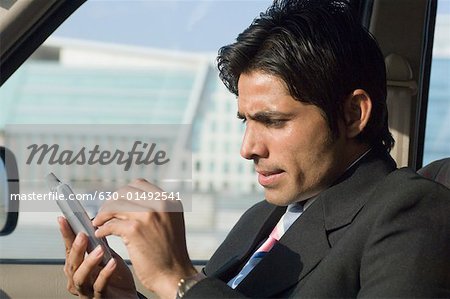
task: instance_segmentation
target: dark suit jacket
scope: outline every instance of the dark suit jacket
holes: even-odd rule
[[[208,278],[198,283],[186,294],[185,298],[280,297],[337,297],[341,298],[356,297],[384,298],[389,297],[443,297],[450,298],[450,190],[436,183],[420,177],[408,169],[395,170],[395,164],[389,156],[373,150],[331,187],[320,194],[315,201],[291,227],[272,249],[234,291],[225,284],[235,275],[272,229],[285,211],[285,207],[278,207],[263,201],[250,208],[241,218],[204,268]]]

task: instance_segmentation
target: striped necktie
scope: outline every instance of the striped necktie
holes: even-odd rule
[[[288,206],[287,210],[274,228],[269,236],[266,240],[253,254],[238,274],[229,281],[228,284],[231,288],[235,289],[239,284],[274,246],[293,223],[303,212],[303,204],[296,203]]]

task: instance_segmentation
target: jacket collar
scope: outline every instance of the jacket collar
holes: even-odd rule
[[[248,296],[255,297],[271,297],[293,285],[303,277],[327,254],[329,247],[325,231],[323,228],[323,214],[319,203],[321,198],[318,198],[292,225],[285,233],[280,240],[238,286],[237,289]]]
[[[227,282],[236,274],[251,255],[256,250],[260,244],[271,232],[273,228],[281,217],[285,212],[286,208],[273,205],[263,200],[253,207],[242,216],[239,222],[245,223],[245,225],[238,225],[234,227],[220,247],[216,251],[207,264],[204,270],[208,276],[216,277]],[[257,211],[257,215],[251,212],[253,210]],[[233,257],[228,254],[233,252]]]
[[[389,173],[396,169],[395,162],[390,155],[380,150],[373,149],[362,158],[359,162],[351,166],[336,182],[332,187],[326,190],[321,194],[325,229],[331,231],[346,225],[350,224],[367,200],[369,195],[383,178]]]

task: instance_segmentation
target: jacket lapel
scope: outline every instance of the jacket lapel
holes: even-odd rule
[[[389,173],[396,169],[396,164],[389,154],[373,150],[357,164],[352,167],[330,188],[324,192],[322,197],[323,201],[323,209],[325,224],[325,228],[328,233],[350,224],[365,204],[371,194],[380,181],[384,179]]]
[[[204,270],[207,275],[219,278],[223,281],[228,282],[238,272],[264,239],[268,236],[286,210],[286,207],[279,207],[264,201],[259,203],[250,210],[245,213],[238,223],[243,223],[246,225],[236,225],[229,234],[223,243],[211,258]],[[252,209],[256,211],[257,215],[252,214]],[[231,257],[229,253],[234,253]]]
[[[321,259],[328,253],[329,247],[324,226],[323,214],[321,210],[321,206],[318,198],[292,225],[280,240],[252,271],[248,275],[236,288],[247,296],[256,297],[271,297],[295,284],[320,262]]]
[[[330,240],[329,235],[350,224],[362,208],[368,198],[368,195],[382,178],[395,169],[395,162],[386,154],[380,156],[379,152],[373,150],[368,155],[350,169],[331,187],[319,194],[315,201],[294,223],[272,249],[236,288],[247,296],[256,297],[269,297],[274,296],[290,288],[312,271],[327,254],[337,240]],[[270,226],[270,230],[274,227],[276,223]]]

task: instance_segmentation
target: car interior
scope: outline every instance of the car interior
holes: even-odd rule
[[[387,72],[389,123],[391,132],[396,142],[391,154],[400,167],[410,167],[429,179],[435,180],[450,188],[450,158],[442,157],[426,166],[424,162],[425,138],[435,27],[439,1],[419,0],[350,0],[363,24],[376,38],[384,54]],[[2,0],[0,4],[0,85],[6,86],[11,76],[25,64],[28,58],[39,53],[39,48],[47,39],[66,19],[70,20],[72,14],[76,15],[78,9],[83,7],[85,0],[60,0],[36,1]],[[66,291],[66,281],[63,271],[64,259],[60,257],[35,258],[31,256],[27,258],[18,258],[4,255],[2,248],[7,246],[8,235],[13,236],[20,225],[21,211],[17,206],[11,206],[11,201],[1,201],[0,208],[4,214],[0,216],[0,224],[3,228],[0,232],[0,298],[70,298],[74,297]],[[8,198],[9,194],[18,193],[21,187],[21,173],[17,171],[14,158],[15,153],[3,142],[4,136],[0,133],[1,158],[2,197]],[[194,257],[194,263],[199,269],[207,262],[208,256]],[[145,290],[136,278],[137,289],[146,296],[152,297],[151,293]],[[58,242],[48,241],[48,247],[63,247],[62,241]],[[442,146],[447,148],[447,157],[450,156],[449,146],[450,140]],[[243,212],[245,207],[242,203],[236,203]],[[216,204],[212,209],[220,209],[222,205]],[[103,6],[107,9],[108,3],[104,1]],[[239,2],[234,2],[235,7],[239,7]],[[0,97],[0,106],[5,104]],[[201,166],[192,165],[194,169]],[[255,16],[260,12],[255,10]],[[212,217],[219,217],[215,213]]]

